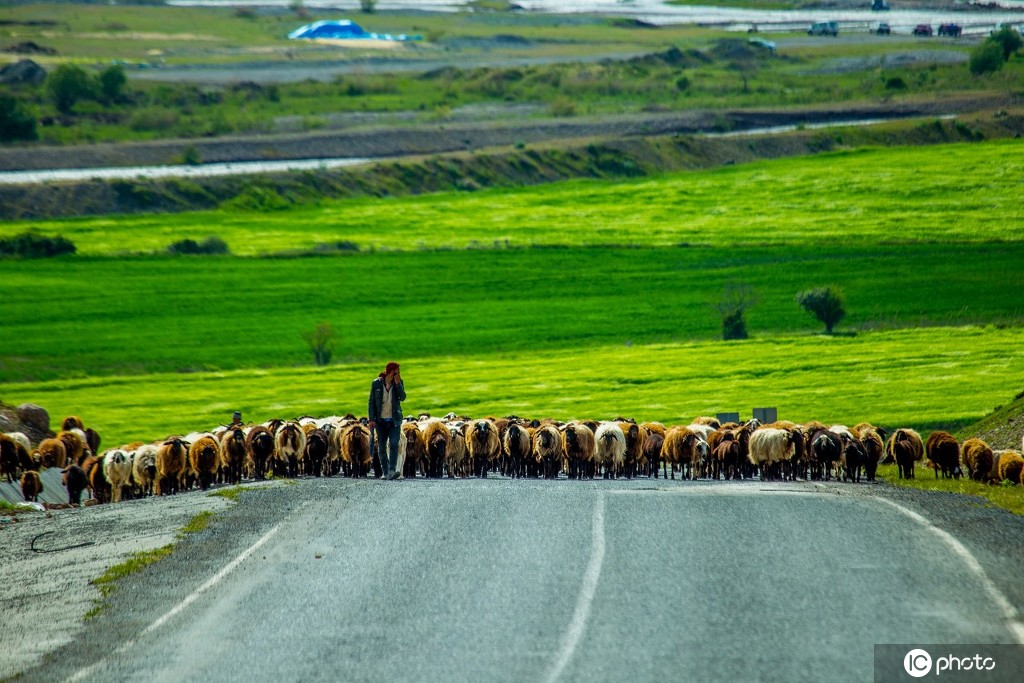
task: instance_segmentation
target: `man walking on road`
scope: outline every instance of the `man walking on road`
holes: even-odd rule
[[[400,372],[400,365],[396,362],[389,362],[384,371],[372,382],[368,404],[368,425],[376,437],[376,447],[384,478],[391,480],[397,479],[401,473],[397,471],[399,442],[403,416],[401,402],[405,400],[406,394]]]

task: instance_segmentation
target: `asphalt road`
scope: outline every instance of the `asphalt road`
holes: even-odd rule
[[[1021,598],[1002,575],[1020,566],[1020,521],[999,510],[954,511],[949,502],[879,486],[705,482],[526,482],[491,478],[487,480],[391,482],[318,480],[252,493],[203,532],[184,539],[172,556],[121,584],[108,611],[89,625],[88,632],[22,680],[147,681],[374,681],[871,680],[875,643],[1014,643],[1022,631],[1017,610]],[[955,539],[978,524],[1006,526],[991,538],[980,532],[966,545]],[[1003,556],[1000,543],[1016,546]]]

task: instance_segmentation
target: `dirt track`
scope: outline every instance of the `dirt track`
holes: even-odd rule
[[[710,111],[704,110],[598,118],[567,118],[505,123],[437,123],[350,131],[340,130],[298,134],[229,137],[213,139],[169,140],[161,142],[11,149],[0,155],[0,171],[178,164],[185,146],[196,147],[203,162],[218,162],[345,157],[397,157],[576,139],[694,133],[721,130],[723,124],[730,130],[854,120],[959,114],[1008,106],[1014,101],[1011,95],[981,99],[964,96],[927,102],[850,105],[798,109]]]

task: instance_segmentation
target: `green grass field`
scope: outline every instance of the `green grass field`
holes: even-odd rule
[[[226,241],[235,255],[256,255],[308,249],[319,243],[348,240],[365,250],[413,250],[501,245],[526,246],[634,245],[655,246],[814,246],[820,248],[899,244],[1020,241],[1024,234],[1011,220],[1021,215],[1021,144],[1020,140],[891,149],[862,149],[624,181],[581,180],[530,187],[408,197],[324,201],[318,206],[281,212],[254,213],[224,211],[47,221],[11,221],[0,225],[0,238],[33,228],[47,234],[59,233],[72,240],[83,255],[108,256],[160,252],[173,242],[188,237],[200,240],[213,233]]]
[[[0,397],[7,403],[38,402],[56,416],[79,414],[112,444],[214,425],[240,408],[250,420],[301,414],[363,413],[367,384],[384,360],[400,359],[410,388],[409,412],[613,417],[620,414],[674,422],[705,413],[775,405],[787,419],[958,428],[973,422],[1020,391],[1022,314],[1018,292],[1024,291],[1019,142],[868,151],[762,163],[623,183],[573,182],[512,191],[342,202],[270,214],[213,213],[32,223],[46,232],[63,232],[91,255],[40,261],[4,261],[0,285]],[[226,238],[236,252],[254,255],[363,235],[378,235],[357,254],[312,258],[122,256],[159,249],[174,239],[214,233]],[[731,282],[750,285],[759,301],[748,313],[750,341],[718,342],[719,318],[712,305]],[[849,315],[832,338],[794,302],[795,292],[827,283],[845,288]],[[341,332],[335,366],[314,369],[300,335],[324,319]],[[23,223],[3,225],[0,234],[22,232]],[[464,249],[473,241],[490,248]]]

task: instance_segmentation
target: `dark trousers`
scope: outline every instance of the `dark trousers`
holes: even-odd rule
[[[401,431],[401,425],[389,419],[380,419],[375,422],[377,455],[385,476],[397,468],[399,443]]]

